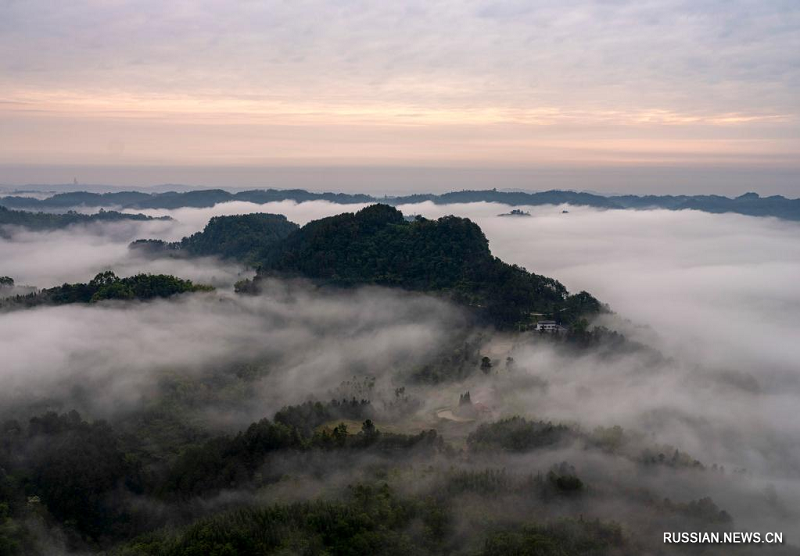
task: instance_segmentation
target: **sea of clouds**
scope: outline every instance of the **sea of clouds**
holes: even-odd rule
[[[663,358],[637,352],[610,357],[576,356],[537,342],[499,336],[491,341],[506,346],[496,354],[514,356],[515,372],[487,378],[479,373],[461,384],[418,394],[432,398],[426,411],[469,388],[500,415],[516,414],[576,423],[584,428],[617,425],[679,448],[706,463],[742,470],[745,491],[764,492],[757,503],[741,504],[741,492],[714,488],[715,499],[756,527],[789,522],[799,516],[788,509],[800,502],[800,426],[795,417],[800,397],[800,224],[775,219],[666,210],[626,211],[559,206],[517,207],[530,212],[531,217],[499,217],[511,207],[487,203],[444,205],[425,203],[398,207],[405,213],[434,218],[450,214],[469,217],[482,227],[496,256],[561,281],[572,291],[589,290],[616,312],[600,322],[658,350]],[[149,260],[127,250],[128,242],[138,238],[176,240],[202,229],[212,216],[258,212],[281,213],[298,224],[362,207],[321,202],[296,203],[288,201],[263,205],[235,202],[204,209],[152,210],[147,214],[172,216],[175,221],[113,223],[53,232],[16,232],[10,240],[0,240],[0,275],[11,275],[18,283],[44,287],[88,279],[106,268],[125,276],[138,272],[163,272],[219,286],[221,293],[135,307],[58,307],[0,314],[0,348],[6,407],[26,398],[47,399],[82,382],[102,386],[105,396],[95,404],[100,413],[140,403],[164,369],[203,369],[244,355],[271,361],[281,372],[271,372],[253,392],[259,402],[241,421],[272,413],[284,404],[300,402],[309,391],[328,391],[357,372],[382,377],[390,387],[393,369],[423,362],[465,325],[459,310],[421,296],[370,288],[344,294],[320,293],[309,287],[272,285],[267,296],[240,299],[226,292],[247,270],[212,258]],[[692,498],[688,481],[680,495]]]

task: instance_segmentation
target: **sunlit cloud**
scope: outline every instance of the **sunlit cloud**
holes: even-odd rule
[[[229,3],[218,0],[178,5],[152,1],[76,2],[65,5],[35,0],[0,5],[0,164],[174,165],[237,164],[461,165],[534,167],[544,164],[714,164],[785,168],[797,173],[799,103],[800,7],[793,3],[652,1],[648,2],[453,1],[386,3],[285,2]]]
[[[796,118],[793,114],[746,113],[724,112],[703,114],[692,112],[683,113],[665,109],[607,110],[572,109],[555,106],[524,107],[514,106],[437,106],[434,98],[426,104],[396,104],[375,102],[345,103],[317,103],[301,99],[277,100],[259,96],[232,97],[212,92],[178,96],[159,94],[135,95],[114,91],[102,93],[61,90],[23,90],[0,98],[0,112],[37,113],[55,117],[122,118],[158,117],[175,121],[214,122],[223,121],[291,125],[323,124],[380,125],[478,125],[514,123],[528,125],[668,125],[729,125],[755,123],[786,123]]]

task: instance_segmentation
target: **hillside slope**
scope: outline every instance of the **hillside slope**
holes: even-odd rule
[[[566,323],[573,322],[582,315],[599,312],[602,305],[586,291],[572,296],[558,280],[530,273],[523,268],[505,263],[491,254],[486,237],[477,225],[468,219],[450,216],[434,220],[418,219],[412,222],[405,221],[401,212],[391,206],[376,204],[355,213],[346,213],[309,223],[278,244],[262,262],[259,276],[280,275],[297,275],[343,286],[370,284],[401,287],[410,290],[446,293],[459,302],[477,310],[495,324],[504,327],[524,327],[538,316],[550,316]]]

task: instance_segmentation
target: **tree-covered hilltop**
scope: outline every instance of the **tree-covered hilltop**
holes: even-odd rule
[[[142,214],[132,214],[101,210],[94,214],[83,214],[71,211],[62,214],[13,210],[0,206],[0,236],[4,235],[3,226],[18,226],[33,230],[51,230],[60,229],[79,224],[87,224],[99,222],[129,221],[171,220],[171,217],[160,217],[156,218]]]
[[[202,231],[185,238],[180,242],[181,248],[191,255],[199,256],[212,255],[220,255],[226,258],[232,258],[246,262],[254,262],[267,256],[266,250],[286,237],[299,228],[297,224],[291,222],[283,215],[260,213],[242,215],[213,217]]]
[[[140,274],[123,278],[117,277],[112,271],[106,271],[96,275],[89,283],[64,284],[60,286],[43,289],[34,293],[7,298],[0,301],[0,308],[17,308],[44,305],[60,305],[76,303],[93,303],[105,300],[137,300],[142,301],[158,298],[164,298],[183,293],[214,290],[211,286],[197,285],[190,281],[163,274]]]
[[[263,213],[213,217],[201,232],[196,233],[177,242],[170,243],[159,240],[137,240],[130,245],[131,248],[151,255],[188,256],[217,256],[228,259],[232,259],[254,266],[268,256],[268,250],[300,227],[296,223],[291,222],[283,215]]]
[[[491,254],[486,237],[478,226],[468,219],[450,216],[434,220],[420,218],[410,222],[405,220],[401,212],[391,206],[376,204],[355,213],[346,213],[309,223],[275,246],[262,262],[260,276],[273,274],[302,276],[341,286],[368,284],[403,287],[410,290],[445,293],[457,301],[477,310],[495,324],[502,327],[526,326],[535,316],[548,315],[566,323],[574,322],[583,315],[601,311],[601,304],[586,291],[572,296],[558,280],[530,273],[523,268],[505,263]]]
[[[576,323],[581,316],[594,314],[601,310],[600,302],[584,291],[572,296],[558,280],[530,273],[519,266],[506,264],[491,254],[486,237],[477,225],[468,219],[450,216],[431,221],[420,217],[410,221],[405,219],[400,211],[388,205],[376,204],[355,213],[346,213],[314,221],[301,228],[281,215],[259,213],[212,218],[203,231],[173,243],[156,240],[138,240],[129,247],[147,254],[158,256],[216,256],[236,260],[259,269],[259,276],[272,275],[299,276],[338,286],[372,284],[418,291],[446,294],[454,300],[477,310],[491,322],[502,327],[525,327],[544,316],[566,323]],[[258,277],[254,284],[242,284],[239,291],[257,289]]]

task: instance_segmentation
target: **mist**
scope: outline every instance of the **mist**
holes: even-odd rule
[[[181,375],[203,380],[223,369],[255,369],[249,382],[229,380],[193,416],[212,430],[235,431],[290,404],[360,395],[359,381],[375,379],[369,393],[376,406],[402,384],[419,404],[403,419],[405,430],[436,428],[460,442],[474,425],[457,426],[437,419],[436,410],[454,404],[465,390],[489,409],[492,420],[517,415],[572,424],[584,431],[619,425],[631,436],[633,449],[680,450],[707,465],[725,466],[728,476],[684,470],[640,477],[630,463],[569,446],[534,456],[502,456],[474,463],[524,473],[568,460],[583,475],[608,484],[626,472],[654,491],[683,502],[709,495],[744,528],[782,527],[790,542],[798,542],[795,509],[800,502],[800,425],[793,416],[800,401],[800,291],[800,226],[785,221],[689,211],[607,211],[567,206],[516,207],[530,212],[531,217],[498,217],[511,207],[491,204],[400,206],[403,213],[434,218],[449,214],[469,217],[481,226],[496,257],[562,281],[570,291],[588,290],[615,311],[596,320],[646,348],[617,353],[575,353],[544,339],[474,328],[461,310],[440,299],[382,288],[329,289],[301,281],[268,281],[259,296],[236,296],[227,290],[247,269],[215,259],[146,259],[126,249],[130,240],[147,237],[173,241],[202,229],[211,216],[255,212],[278,213],[299,224],[361,207],[319,202],[227,203],[210,208],[144,211],[154,216],[171,215],[173,222],[113,223],[46,233],[18,232],[0,243],[1,273],[40,287],[87,279],[108,268],[123,276],[136,272],[164,272],[218,286],[218,291],[147,303],[49,307],[0,314],[0,353],[4,353],[0,406],[3,414],[78,409],[94,417],[110,418],[139,410],[164,397],[164,388]],[[495,364],[491,373],[476,372],[441,385],[409,384],[409,376],[457,344],[471,341]],[[585,509],[602,514],[602,507],[634,519],[636,509],[629,499],[602,497]],[[356,479],[363,465],[337,467],[342,477],[315,486],[311,473],[306,496]],[[377,425],[392,428],[392,421],[379,415]],[[291,458],[280,465],[291,470]]]
[[[399,368],[409,368],[434,353],[466,324],[458,309],[423,296],[368,288],[351,292],[318,292],[305,283],[274,282],[261,297],[243,297],[225,293],[185,296],[181,299],[138,304],[133,307],[112,303],[97,307],[63,306],[0,314],[0,350],[7,354],[3,371],[5,388],[0,398],[0,407],[9,408],[15,404],[46,405],[73,391],[103,389],[103,397],[86,399],[88,412],[105,416],[146,404],[165,375],[186,373],[196,376],[228,366],[255,364],[268,368],[249,401],[255,404],[255,414],[240,418],[238,427],[293,403],[305,402],[310,391],[327,395],[355,375],[388,377]]]
[[[793,340],[800,331],[800,293],[794,285],[800,274],[800,224],[775,219],[686,211],[649,210],[645,211],[605,210],[563,206],[518,207],[531,213],[531,218],[498,218],[511,207],[487,203],[448,205],[423,203],[397,207],[405,213],[435,218],[450,214],[469,217],[481,226],[495,255],[508,262],[518,264],[533,272],[557,278],[572,291],[588,290],[636,327],[649,327],[647,341],[655,341],[670,352],[681,353],[686,345],[691,343],[693,355],[714,366],[758,367],[768,363],[770,369],[792,375],[796,369],[798,351]],[[213,216],[257,212],[279,213],[301,225],[315,219],[361,208],[361,204],[341,206],[322,201],[298,203],[287,201],[262,205],[235,202],[220,204],[208,209],[153,210],[144,212],[153,216],[172,216],[180,223],[153,237],[174,240],[198,230]]]

